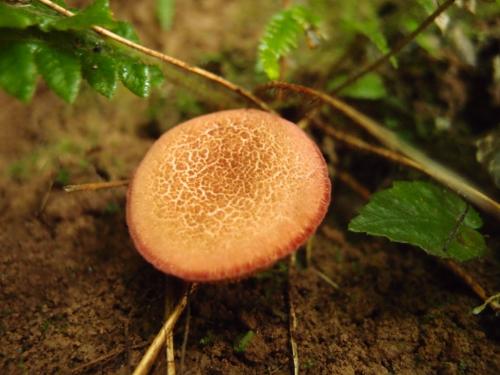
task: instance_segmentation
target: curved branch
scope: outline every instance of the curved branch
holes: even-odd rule
[[[500,204],[480,191],[469,182],[451,170],[430,158],[413,146],[401,139],[394,133],[376,121],[358,111],[344,102],[327,94],[304,86],[282,82],[273,82],[258,87],[257,92],[262,92],[273,89],[282,89],[294,92],[318,99],[324,103],[332,107],[355,122],[388,148],[394,150],[398,151],[418,164],[421,171],[455,191],[480,208],[500,219]]]

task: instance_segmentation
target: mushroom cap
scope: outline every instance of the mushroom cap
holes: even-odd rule
[[[134,244],[143,257],[161,271],[191,281],[204,282],[239,278],[271,265],[276,261],[297,249],[316,229],[326,214],[330,200],[331,186],[325,161],[316,144],[296,125],[275,115],[252,109],[238,109],[217,112],[192,119],[179,125],[163,134],[151,147],[137,169],[129,187],[127,202],[127,222]]]

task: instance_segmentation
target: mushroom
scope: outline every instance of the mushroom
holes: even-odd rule
[[[179,125],[163,134],[151,147],[138,167],[130,184],[127,199],[127,222],[134,244],[143,257],[161,271],[189,281],[205,282],[240,278],[271,265],[279,259],[294,251],[311,236],[325,216],[330,200],[331,186],[325,161],[316,144],[296,125],[275,115],[252,109],[237,109],[217,112],[192,119]]]

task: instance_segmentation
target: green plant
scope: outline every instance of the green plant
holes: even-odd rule
[[[91,30],[91,26],[104,26],[127,39],[138,41],[137,35],[130,24],[113,20],[111,14],[108,0],[96,0],[86,8],[77,12],[71,19],[60,14],[36,1],[26,4],[21,2],[12,4],[0,1],[0,27],[3,31],[0,36],[0,87],[10,94],[25,102],[31,99],[36,88],[37,76],[41,75],[47,84],[55,93],[68,102],[74,102],[84,79],[94,90],[110,99],[116,90],[119,81],[137,96],[148,97],[152,88],[162,82],[164,76],[158,66],[144,62],[142,58],[117,44],[99,37]]]
[[[498,216],[500,211],[498,203],[394,133],[345,102],[318,90],[303,86],[283,83],[265,85],[252,93],[219,76],[139,45],[130,25],[112,20],[107,2],[98,0],[82,11],[70,14],[60,0],[58,9],[52,2],[45,0],[24,4],[17,2],[0,2],[0,44],[0,86],[9,93],[24,101],[30,101],[34,92],[38,73],[43,76],[50,88],[69,103],[75,100],[83,80],[103,96],[112,97],[119,81],[137,95],[144,97],[149,95],[153,86],[163,80],[160,69],[147,60],[153,58],[182,70],[181,77],[196,75],[227,89],[232,93],[263,110],[270,110],[270,102],[265,95],[273,91],[307,98],[323,111],[313,109],[302,125],[313,127],[346,144],[425,174],[456,191],[483,210]],[[351,226],[353,230],[386,236],[393,240],[417,245],[433,255],[460,260],[466,260],[485,253],[484,240],[476,230],[482,224],[478,214],[456,195],[428,183],[396,183],[391,190],[377,193]],[[341,2],[348,11],[340,12],[342,29],[349,31],[346,44],[356,45],[356,39],[361,35],[368,44],[366,55],[372,57],[375,49],[378,57],[352,75],[343,68],[336,72],[333,65],[329,66],[335,73],[327,77],[329,91],[350,98],[376,100],[387,100],[393,94],[384,74],[374,70],[390,60],[395,68],[402,60],[396,60],[396,54],[415,40],[429,52],[430,45],[418,40],[423,30],[434,22],[455,1],[446,0],[436,9],[429,7],[429,1],[414,3],[431,13],[424,19],[411,17],[403,20],[409,33],[391,48],[392,38],[386,36],[385,23],[380,20],[378,2],[367,2],[363,14],[357,14],[356,2]],[[304,37],[316,44],[319,35],[320,19],[315,16],[314,6],[292,5],[272,18],[259,47],[260,66],[271,79],[283,76],[279,61],[290,55]],[[384,147],[371,145],[353,134],[334,133],[331,127],[320,122],[332,115],[326,107],[350,119],[349,125],[356,124],[379,141]],[[191,287],[177,308],[175,319],[169,319],[156,342],[161,343],[172,327],[186,303]],[[416,213],[410,226],[400,225],[395,232],[390,225],[391,221],[400,224],[409,213]],[[164,28],[169,28],[172,12],[159,15]],[[236,347],[243,351],[250,340],[248,332]],[[191,102],[182,104],[192,113],[198,110]],[[440,207],[434,216],[424,207]],[[67,175],[61,172],[60,183],[67,181]],[[159,0],[159,6],[173,3]],[[434,231],[431,239],[427,234],[430,230]]]

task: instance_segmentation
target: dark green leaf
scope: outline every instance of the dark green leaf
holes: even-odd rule
[[[0,85],[5,91],[21,100],[26,102],[30,100],[35,90],[37,71],[34,59],[34,55],[35,45],[27,42],[17,42],[5,45],[0,45]]]
[[[120,69],[120,78],[123,84],[131,91],[135,94],[141,97],[148,97],[150,93],[151,89],[151,74],[149,66],[141,63],[135,62],[124,62]]]
[[[374,194],[371,200],[349,224],[349,230],[357,232],[365,232],[373,235],[384,236],[393,241],[407,243],[418,246],[430,254],[445,258],[450,258],[460,261],[465,261],[483,255],[486,251],[486,245],[483,236],[475,230],[481,226],[482,222],[477,212],[456,195],[442,188],[426,182],[395,182],[392,188]]]
[[[96,91],[109,98],[112,97],[117,87],[118,77],[118,70],[114,59],[106,55],[95,52],[83,58],[83,76]]]
[[[375,73],[368,73],[360,78],[356,81],[339,92],[339,95],[359,99],[370,99],[372,100],[381,99],[387,96],[387,93],[383,81],[379,75]],[[348,76],[339,76],[328,83],[328,89],[333,90],[341,85]]]
[[[45,29],[68,30],[84,30],[89,28],[94,25],[105,26],[113,25],[114,21],[112,19],[108,0],[96,0],[86,8],[78,12],[73,17],[65,17],[45,25]]]
[[[24,9],[20,7],[16,7],[2,3],[0,1],[0,27],[17,28],[25,28],[37,23],[36,17],[32,16]]]
[[[66,51],[45,45],[41,45],[36,54],[36,63],[39,71],[46,81],[48,86],[62,98],[68,102],[73,102],[77,95],[79,90],[81,79],[81,67],[78,58]]]
[[[175,0],[156,0],[156,14],[159,21],[160,25],[163,30],[170,30],[175,10]]]

